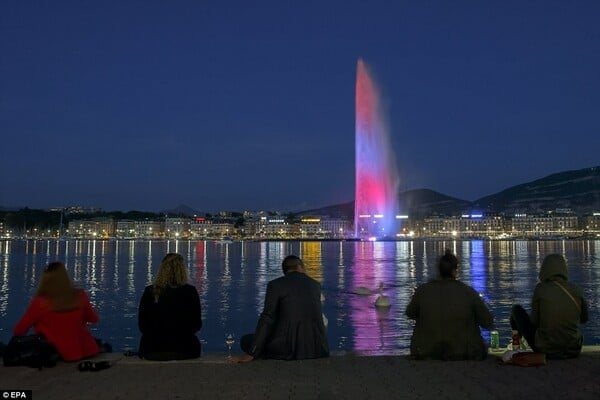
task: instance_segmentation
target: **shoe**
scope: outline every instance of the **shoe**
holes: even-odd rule
[[[96,362],[88,361],[83,361],[79,363],[77,368],[80,372],[89,371],[94,371],[94,372],[109,368],[111,367],[111,366],[110,362],[106,361],[100,361]]]

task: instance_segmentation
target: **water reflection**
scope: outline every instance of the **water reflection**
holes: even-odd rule
[[[512,302],[518,302],[529,308],[540,265],[545,255],[555,252],[564,254],[568,261],[571,280],[581,286],[590,304],[592,314],[598,312],[600,271],[600,241],[455,241],[351,242],[238,242],[223,244],[214,241],[152,240],[70,240],[64,241],[42,240],[0,241],[0,313],[3,323],[0,327],[0,340],[6,342],[14,325],[25,309],[36,289],[40,273],[49,262],[57,260],[64,261],[75,282],[87,291],[101,314],[101,320],[93,333],[113,343],[116,350],[137,348],[139,337],[137,326],[137,307],[145,286],[150,284],[161,260],[167,252],[178,251],[186,258],[190,279],[200,292],[204,326],[200,334],[206,351],[223,351],[222,334],[228,329],[240,335],[253,330],[263,305],[267,282],[282,275],[281,262],[287,254],[297,254],[305,260],[308,274],[321,283],[325,297],[324,312],[329,320],[328,333],[332,350],[353,350],[378,354],[407,351],[413,324],[404,315],[404,310],[417,286],[437,276],[436,263],[447,247],[456,253],[461,263],[460,279],[474,287],[489,304],[504,342],[509,337],[508,314]],[[583,327],[586,344],[600,343],[600,322],[595,318]],[[374,306],[380,281],[384,283],[384,294],[390,297],[393,306],[385,312],[378,312]],[[352,293],[358,287],[367,287],[375,292],[363,297]]]

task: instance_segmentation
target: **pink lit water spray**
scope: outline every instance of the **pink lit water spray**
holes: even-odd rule
[[[398,197],[399,179],[394,154],[391,147],[388,126],[385,113],[382,107],[380,93],[364,61],[359,59],[357,65],[356,94],[355,149],[355,237],[395,237],[397,228],[396,217],[398,210]]]

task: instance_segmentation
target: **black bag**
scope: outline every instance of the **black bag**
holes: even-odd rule
[[[54,346],[47,342],[43,335],[27,335],[25,336],[13,336],[4,349],[3,358],[3,363],[5,367],[18,366],[27,366],[40,369],[44,367],[54,367],[59,356]]]

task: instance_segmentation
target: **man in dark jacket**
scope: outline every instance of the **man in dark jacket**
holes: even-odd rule
[[[283,260],[282,265],[284,276],[268,282],[264,306],[254,334],[246,335],[241,338],[240,344],[245,355],[233,358],[233,362],[247,362],[257,358],[264,358],[288,360],[295,360],[328,357],[329,351],[325,328],[322,317],[321,302],[321,288],[319,283],[305,274],[304,262],[298,256],[290,255]]]
[[[458,258],[447,249],[445,255],[440,258],[438,265],[440,278],[424,284],[418,287],[406,309],[407,317],[416,321],[411,341],[410,353],[412,357],[419,359],[464,360],[483,360],[487,354],[487,346],[481,335],[479,326],[489,329],[493,328],[493,316],[477,292],[471,287],[457,280]]]
[[[568,282],[568,271],[565,258],[559,254],[551,254],[544,259],[539,274],[539,282],[536,286],[533,295],[531,319],[520,305],[513,306],[511,317],[511,324],[527,341],[534,351],[545,353],[548,358],[570,358],[575,357],[580,353],[583,342],[583,337],[578,325],[588,321],[588,307],[581,289]]]

